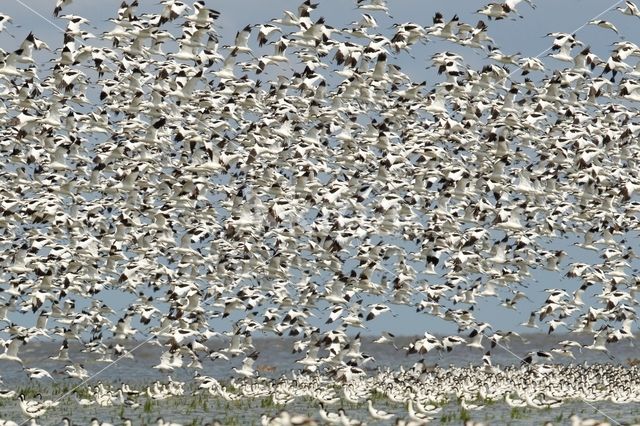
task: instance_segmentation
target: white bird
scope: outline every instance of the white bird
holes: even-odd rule
[[[527,354],[522,360],[522,364],[536,364],[540,362],[547,362],[553,358],[553,356],[551,353],[542,351],[535,351]]]
[[[373,407],[371,398],[367,400],[367,405],[369,413],[372,417],[378,420],[389,420],[394,417],[396,415],[392,413],[388,413],[382,410],[377,409]]]
[[[492,18],[498,20],[506,18],[512,10],[512,9],[508,4],[504,3],[492,3],[494,2],[486,4],[483,8],[476,11],[476,13],[482,14],[486,16],[490,19]]]
[[[74,1],[72,0],[56,0],[55,9],[54,7],[53,15],[57,18],[62,9],[63,8],[69,5]]]
[[[389,16],[389,10],[386,4],[386,0],[356,0],[357,6],[360,10],[376,11],[380,11],[384,12]]]
[[[84,368],[82,364],[73,364],[71,365],[67,365],[64,370],[67,375],[72,378],[76,378],[82,380],[83,380],[89,377],[89,375],[88,371]]]
[[[45,403],[40,401],[32,400],[26,400],[24,394],[20,394],[19,399],[20,403],[20,407],[24,414],[31,419],[34,419],[40,417],[46,413],[47,407]]]
[[[21,75],[21,71],[18,71],[17,67],[18,61],[22,53],[20,50],[4,55],[4,57],[0,59],[0,76],[11,77],[16,77]]]
[[[535,9],[536,7],[532,0],[506,0],[505,3],[506,4],[512,9],[515,9],[516,6],[523,1],[525,1],[531,8]]]
[[[335,413],[327,412],[323,403],[320,403],[320,405],[319,414],[322,420],[330,424],[340,424],[341,422],[341,418],[339,413]]]
[[[602,28],[611,30],[615,32],[616,34],[620,34],[617,28],[611,22],[604,20],[592,20],[587,23],[590,25],[594,25]]]
[[[38,379],[47,378],[53,380],[54,380],[50,373],[47,371],[43,369],[39,368],[25,368],[24,371],[29,374],[30,379]]]
[[[182,424],[174,422],[164,420],[163,417],[158,417],[156,421],[156,425],[159,426],[182,426]]]
[[[162,0],[161,2],[164,6],[160,14],[161,18],[161,22],[164,21],[170,21],[174,20],[183,15],[184,12],[190,9],[190,6],[179,0]]]
[[[170,372],[177,368],[181,368],[184,364],[183,357],[183,353],[176,351],[166,351],[161,355],[160,359],[160,363],[152,367],[153,368],[166,373]]]
[[[233,370],[238,374],[245,377],[252,377],[256,374],[253,366],[259,354],[258,352],[254,352],[245,357],[242,364],[242,368],[238,369],[234,367]]]
[[[640,10],[637,5],[632,2],[629,0],[625,0],[625,6],[627,7],[621,7],[615,8],[619,11],[626,15],[638,17],[640,17]]]
[[[229,46],[231,50],[238,53],[251,53],[251,49],[249,48],[248,43],[251,32],[251,26],[247,25],[241,30],[236,33],[235,42],[233,46]]]
[[[16,336],[11,339],[3,342],[5,349],[4,353],[0,354],[0,361],[4,360],[17,362],[23,364],[22,359],[18,355],[20,347],[26,343],[26,339],[20,336]]]
[[[0,32],[4,31],[7,24],[12,21],[12,18],[8,15],[0,13]]]

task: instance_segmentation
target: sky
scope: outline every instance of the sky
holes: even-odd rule
[[[466,0],[426,1],[422,0],[402,0],[391,3],[392,19],[379,12],[375,14],[381,27],[398,22],[413,22],[423,25],[431,25],[434,13],[440,12],[448,19],[457,13],[462,21],[475,24],[480,18],[489,24],[489,33],[503,53],[520,53],[524,56],[535,56],[550,46],[550,40],[544,36],[552,32],[573,32],[614,4],[623,2],[595,0],[537,0],[535,10],[523,1],[517,8],[523,19],[505,20],[489,22],[485,16],[474,13],[489,1]],[[60,43],[63,34],[54,25],[64,28],[67,21],[52,17],[52,0],[5,0],[2,7],[2,12],[12,17],[15,25],[9,27],[8,32],[15,36],[16,40],[4,33],[0,33],[0,48],[8,50],[31,31],[47,42]],[[208,7],[218,10],[221,14],[218,24],[219,32],[223,40],[230,42],[237,31],[246,25],[266,22],[271,19],[281,17],[283,10],[295,11],[300,2],[279,0],[262,1],[254,0],[219,0],[206,2]],[[92,25],[101,30],[110,29],[107,19],[114,16],[121,0],[75,0],[60,13],[76,14],[89,19]],[[313,16],[324,16],[329,24],[335,27],[343,27],[360,18],[361,12],[355,8],[355,2],[347,0],[319,0],[320,5]],[[621,39],[614,33],[591,26],[580,29],[580,39],[589,40],[595,52],[605,54],[608,45]],[[640,28],[638,18],[623,15],[614,10],[600,17],[615,23],[622,35],[631,40],[640,36]],[[399,58],[398,62],[404,69],[419,73],[428,63],[426,55],[424,58]],[[157,1],[139,0],[141,11],[158,11]],[[442,50],[443,46],[452,51],[454,47],[451,43],[434,42],[435,51]],[[42,17],[22,5],[27,5]],[[348,2],[354,7],[344,7]],[[464,57],[469,62],[472,57]]]
[[[524,17],[493,22],[474,12],[489,2],[472,0],[427,1],[423,0],[400,0],[390,2],[393,19],[379,12],[375,14],[381,27],[388,28],[394,23],[413,22],[426,26],[430,25],[435,12],[441,12],[447,20],[457,13],[463,22],[474,24],[481,18],[489,25],[489,34],[503,53],[534,57],[549,49],[552,40],[544,35],[553,32],[574,32],[579,29],[578,38],[591,46],[594,53],[606,60],[612,44],[625,38],[640,43],[640,19],[623,15],[614,9],[599,18],[612,21],[620,31],[621,37],[611,31],[584,25],[614,4],[623,2],[595,0],[537,0],[535,10],[523,1],[518,6],[518,12]],[[55,27],[65,28],[67,21],[52,16],[53,0],[4,0],[1,11],[13,18],[13,24],[0,34],[0,48],[6,51],[14,50],[30,31],[54,48],[62,44],[62,31]],[[278,0],[220,0],[216,1],[208,0],[205,5],[222,13],[217,23],[222,45],[232,43],[237,30],[249,24],[263,23],[282,16],[285,9],[295,11],[299,2]],[[528,318],[530,310],[540,305],[545,296],[544,289],[552,287],[576,290],[578,283],[551,271],[538,270],[534,273],[527,292],[532,301],[522,301],[517,312],[499,306],[495,298],[481,299],[475,309],[476,318],[481,321],[509,325],[515,330],[524,331],[518,324]],[[447,42],[433,41],[412,49],[412,55],[401,53],[392,59],[415,81],[427,80],[431,84],[439,79],[432,70],[427,69],[431,54],[445,50],[463,53],[466,63],[477,69],[487,62],[486,52],[471,51]],[[455,332],[449,323],[414,313],[416,308],[409,306],[394,306],[395,317],[390,315],[372,325],[368,332],[375,334],[384,329],[399,330],[400,334],[418,334],[427,329],[444,333]],[[122,0],[76,0],[61,13],[80,15],[90,20],[89,30],[97,35],[112,28],[107,19],[114,16]],[[346,0],[319,0],[320,5],[314,16],[324,16],[328,24],[340,28],[360,19],[361,12],[355,8],[355,2]],[[579,261],[589,263],[599,261],[594,254],[573,246],[579,240],[573,237],[548,240],[548,249],[563,249],[569,252],[564,264]],[[108,291],[103,294],[106,301],[115,308],[126,308],[130,301]],[[140,11],[160,11],[156,1],[140,0]],[[629,241],[639,254],[636,236],[630,236]],[[555,66],[562,68],[563,64],[555,62]]]

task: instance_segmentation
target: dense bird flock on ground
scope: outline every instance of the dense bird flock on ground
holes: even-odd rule
[[[71,1],[58,0],[52,19],[65,27],[62,45],[48,46],[35,31],[12,47],[5,36],[0,61],[2,280],[0,284],[0,321],[5,323],[1,363],[21,365],[20,348],[45,340],[60,341],[60,352],[52,355],[67,376],[83,380],[94,374],[75,362],[68,343],[74,341],[99,361],[136,357],[132,348],[148,337],[164,351],[154,368],[167,373],[183,368],[198,370],[234,357],[245,358],[235,375],[256,378],[254,336],[295,336],[294,350],[302,355],[296,367],[309,374],[325,374],[337,382],[366,384],[371,357],[362,351],[359,332],[406,306],[423,316],[425,333],[397,351],[402,354],[447,353],[462,345],[477,350],[487,374],[503,375],[491,364],[489,351],[519,334],[476,319],[474,308],[481,299],[515,310],[529,328],[590,333],[592,344],[567,339],[551,351],[520,354],[523,364],[548,363],[587,349],[608,353],[608,345],[634,338],[638,281],[632,239],[637,236],[640,182],[636,172],[639,155],[640,47],[623,37],[612,46],[608,57],[597,57],[577,33],[549,33],[550,53],[529,58],[500,51],[489,30],[507,19],[523,19],[534,3],[490,3],[476,12],[483,18],[475,23],[436,13],[430,25],[394,21],[384,0],[357,0],[362,18],[345,28],[334,27],[322,17],[322,6],[308,1],[274,19],[240,28],[233,40],[221,40],[216,29],[225,18],[202,1],[163,0],[155,13],[137,13],[138,1],[123,2],[105,32],[92,34],[89,20],[65,12]],[[435,82],[413,81],[396,62],[410,58],[413,46],[435,42],[488,55],[489,64],[475,70],[462,55],[444,50],[429,57],[430,66],[440,75]],[[533,311],[517,312],[538,270],[551,270],[563,286],[539,284],[548,294]],[[588,23],[618,34],[616,19],[640,19],[638,8],[628,0],[602,18]],[[401,390],[419,424],[420,381]],[[438,337],[430,329],[430,317],[453,323],[459,334]],[[114,311],[100,298],[114,292],[132,300],[123,311]],[[42,402],[22,403],[26,416],[39,417],[48,407]],[[51,373],[35,365],[22,365],[32,379],[48,379]],[[596,262],[567,257],[570,244],[577,253],[591,253]],[[10,33],[14,24],[10,16],[0,15],[0,31]],[[350,424],[339,414],[324,413],[323,422]],[[395,345],[393,329],[381,334],[376,342]],[[630,383],[625,398],[638,400],[638,383]],[[35,60],[45,51],[55,57],[49,64]],[[543,399],[561,400],[565,396],[547,394]],[[385,418],[372,406],[371,416]],[[227,342],[212,349],[212,340]]]

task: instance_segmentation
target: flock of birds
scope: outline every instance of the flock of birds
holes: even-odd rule
[[[591,403],[606,401],[616,404],[632,404],[640,402],[640,366],[625,367],[621,365],[605,364],[580,365],[536,364],[522,368],[515,366],[501,368],[489,366],[447,367],[430,366],[422,360],[408,369],[382,369],[359,380],[342,380],[337,382],[327,375],[315,373],[307,374],[296,373],[274,380],[249,380],[245,378],[234,378],[225,384],[213,377],[199,374],[195,376],[192,394],[227,402],[269,401],[276,407],[309,405],[318,407],[316,416],[291,414],[281,409],[276,415],[262,414],[259,422],[265,426],[330,424],[351,426],[367,424],[362,412],[350,412],[349,407],[367,406],[364,414],[373,420],[400,425],[424,425],[434,420],[442,420],[441,415],[449,404],[457,404],[466,412],[476,412],[497,402],[503,402],[512,409],[545,409],[561,407],[566,403],[579,402]],[[166,382],[156,381],[144,388],[135,388],[126,383],[116,386],[99,381],[84,391],[82,397],[73,396],[79,407],[123,407],[134,409],[144,404],[144,398],[167,406],[170,400],[187,395],[189,384],[169,378]],[[35,418],[59,404],[61,400],[27,399],[21,394],[19,399],[22,409],[31,419],[29,425],[37,425]],[[572,415],[569,419],[573,426],[589,426],[610,424]],[[183,426],[159,416],[153,425],[160,426]],[[388,405],[399,407],[401,411],[391,412],[378,408],[386,400]],[[94,417],[90,421],[90,426],[113,426]],[[203,425],[210,426],[223,424],[221,420],[215,418]],[[121,422],[125,426],[139,424],[126,417]],[[73,421],[65,416],[59,424],[71,426]],[[18,426],[14,421],[3,421],[2,426]],[[11,395],[2,395],[6,399],[16,395],[14,390]],[[471,426],[480,424],[469,422]]]
[[[634,340],[636,295],[640,288],[632,242],[638,227],[640,180],[635,172],[639,155],[640,47],[621,37],[601,59],[576,33],[549,33],[550,53],[535,58],[501,52],[488,29],[504,19],[521,19],[518,0],[486,4],[476,24],[435,12],[430,26],[411,22],[387,24],[392,15],[384,0],[356,0],[362,18],[343,28],[332,27],[321,15],[321,6],[308,0],[266,23],[245,25],[228,45],[221,45],[217,27],[223,18],[203,1],[163,0],[157,13],[139,13],[138,0],[123,2],[105,32],[93,35],[88,18],[65,13],[71,0],[58,0],[52,19],[66,26],[60,47],[52,48],[33,31],[13,50],[0,50],[1,247],[0,321],[4,324],[0,365],[18,364],[32,380],[52,380],[51,371],[22,362],[21,347],[44,341],[60,341],[60,351],[49,358],[62,364],[58,374],[84,381],[93,373],[74,360],[69,341],[102,363],[136,357],[132,347],[145,338],[163,348],[156,369],[167,374],[183,368],[199,370],[239,356],[243,361],[233,374],[248,379],[257,378],[254,336],[293,336],[300,369],[309,374],[322,373],[336,381],[367,383],[367,370],[376,360],[362,351],[359,331],[389,318],[403,305],[424,316],[425,334],[398,348],[392,331],[377,336],[376,343],[393,345],[401,353],[422,355],[472,348],[492,372],[491,350],[521,336],[476,319],[476,306],[481,299],[517,311],[530,300],[537,273],[546,270],[565,282],[545,289],[545,300],[522,318],[526,327],[588,334],[590,341],[565,340],[548,352],[537,350],[521,355],[522,364],[548,363],[586,349],[609,354],[608,344]],[[452,47],[428,58],[437,82],[415,81],[396,62],[412,60],[412,48],[436,42]],[[459,333],[440,337],[429,332],[430,317],[453,324]],[[638,6],[629,1],[609,13],[617,19],[640,19]],[[25,415],[36,419],[49,408],[41,401],[21,402]],[[103,295],[115,293],[132,302],[120,312],[105,304]],[[485,54],[487,64],[475,70],[457,50]],[[619,35],[615,23],[596,18],[588,24]],[[0,37],[12,32],[12,17],[0,14]],[[324,421],[349,424],[345,419],[325,414]],[[38,59],[52,54],[49,64]]]

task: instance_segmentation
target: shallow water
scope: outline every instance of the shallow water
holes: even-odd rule
[[[216,418],[223,424],[260,424],[261,415],[275,416],[281,409],[310,416],[321,424],[318,401],[308,397],[298,397],[286,406],[276,406],[270,398],[244,399],[230,402],[202,391],[199,395],[191,395],[197,389],[192,370],[180,369],[170,375],[174,380],[185,382],[185,396],[178,396],[160,401],[152,401],[145,396],[136,397],[141,406],[134,409],[122,406],[100,407],[95,406],[83,407],[77,404],[72,396],[65,396],[58,407],[52,407],[38,422],[43,425],[58,425],[63,416],[69,416],[76,424],[88,424],[92,417],[115,424],[122,424],[122,417],[129,417],[136,424],[154,424],[158,416],[185,424],[203,424]],[[528,425],[549,422],[556,424],[569,424],[569,416],[577,414],[584,418],[595,418],[605,420],[605,414],[624,424],[640,423],[640,404],[615,404],[609,401],[590,403],[568,399],[561,407],[550,409],[520,408],[514,409],[502,401],[487,404],[483,409],[476,411],[464,411],[454,397],[439,413],[433,415],[435,424],[460,424],[467,418],[492,424]],[[37,366],[52,372],[55,382],[49,380],[29,381],[18,364],[0,360],[0,370],[4,382],[0,389],[12,389],[26,393],[31,399],[38,392],[46,399],[56,400],[81,382],[60,374],[66,363],[47,359],[49,355],[56,352],[59,343],[28,344],[21,353],[26,367]],[[149,367],[157,364],[162,348],[148,343],[135,351],[135,360],[124,359],[113,365],[81,387],[82,392],[100,382],[116,387],[122,382],[129,383],[134,389],[143,389],[156,380],[166,382],[167,375]],[[363,351],[373,356],[377,362],[369,365],[369,375],[375,375],[378,368],[407,369],[423,358],[427,365],[454,366],[478,365],[482,352],[458,348],[442,357],[436,353],[406,356],[404,350],[396,350],[391,346],[371,343],[371,339],[363,338]],[[254,344],[260,354],[255,366],[263,377],[291,376],[291,371],[302,367],[294,361],[301,358],[304,354],[292,354],[290,339],[255,339]],[[557,341],[569,338],[588,344],[589,336],[558,336],[528,335],[525,342],[512,341],[508,349],[496,347],[492,351],[493,364],[503,366],[520,365],[516,356],[522,357],[530,350],[549,350]],[[579,362],[625,364],[639,355],[634,342],[611,345],[611,358],[605,354],[586,351],[577,354]],[[226,384],[235,374],[231,368],[241,365],[242,356],[228,361],[204,361],[200,374],[210,376]],[[371,424],[389,424],[393,421],[376,421],[369,416],[366,403],[354,405],[342,400],[327,407],[328,411],[335,412],[342,407],[349,417]],[[18,422],[25,421],[16,398],[0,399],[0,419],[11,419]],[[407,417],[406,404],[393,402],[381,395],[375,395],[374,406],[397,414],[398,419]],[[108,364],[91,361],[93,357],[79,352],[72,346],[70,351],[74,361],[82,363],[93,375]],[[397,339],[398,348],[406,345],[411,338]],[[224,342],[209,342],[212,348],[224,347]],[[570,362],[557,357],[554,362]],[[126,347],[134,347],[137,343],[129,342]]]
[[[154,425],[158,417],[184,424],[200,425],[217,419],[221,424],[252,425],[259,425],[262,413],[273,417],[284,408],[290,413],[303,414],[313,418],[321,425],[322,421],[318,413],[319,404],[306,399],[299,399],[285,407],[270,406],[263,400],[244,400],[240,402],[229,402],[206,395],[201,397],[176,397],[166,401],[155,402],[148,410],[142,406],[136,409],[116,407],[80,407],[71,399],[64,401],[57,407],[52,408],[37,422],[42,425],[59,425],[63,416],[67,416],[80,425],[88,424],[93,417],[117,425],[122,423],[122,417],[131,419],[135,425]],[[607,420],[606,415],[623,424],[640,424],[640,406],[636,404],[619,405],[608,402],[599,402],[588,405],[583,402],[571,401],[558,408],[548,409],[521,408],[515,409],[502,402],[488,405],[477,411],[463,411],[458,404],[452,403],[444,406],[441,412],[433,415],[432,423],[457,425],[468,419],[499,425],[530,425],[551,422],[555,424],[569,424],[569,416],[577,413],[580,417]],[[343,401],[326,407],[330,411],[335,412],[342,407],[351,419],[358,419],[370,425],[383,425],[395,421],[377,421],[369,416],[365,403],[356,406]],[[11,419],[19,423],[25,420],[15,400],[0,400],[0,419]],[[376,400],[375,407],[397,414],[396,418],[407,418],[406,406],[386,400]]]
[[[482,350],[457,347],[451,352],[443,354],[434,351],[424,355],[406,355],[406,351],[395,348],[389,344],[378,344],[372,343],[373,338],[362,337],[362,351],[374,357],[375,362],[366,366],[372,371],[380,367],[408,367],[423,358],[428,364],[443,366],[461,366],[481,364]],[[513,339],[504,347],[497,346],[491,350],[493,364],[502,366],[519,365],[528,352],[535,350],[549,351],[552,347],[558,347],[557,342],[569,339],[585,344],[593,343],[591,335],[576,334],[556,335],[530,334],[522,336],[524,340]],[[156,344],[148,343],[135,350],[135,359],[122,359],[95,378],[103,381],[116,382],[124,379],[129,380],[133,377],[144,381],[164,379],[166,375],[150,367],[157,364],[163,349]],[[261,374],[268,377],[275,377],[290,371],[301,369],[302,365],[294,362],[304,357],[304,353],[292,353],[293,338],[255,338],[253,344],[260,354],[255,367],[264,367]],[[555,356],[553,363],[598,363],[605,362],[625,364],[632,359],[640,358],[637,339],[624,342],[609,344],[610,355],[590,350],[575,351],[576,360]],[[55,378],[67,363],[48,359],[49,355],[56,354],[61,342],[32,342],[19,351],[26,367],[39,367],[50,371]],[[242,356],[228,361],[203,361],[204,370],[200,373],[221,379],[230,378],[235,374],[231,368],[241,366]],[[72,361],[83,364],[92,375],[103,368],[109,363],[95,362],[95,355],[80,352],[81,345],[70,341],[69,345]],[[29,382],[18,363],[0,361],[0,374],[6,382],[14,383]],[[173,373],[172,377],[183,380],[191,377],[193,372],[186,368]],[[405,336],[396,338],[396,347],[403,348],[414,338]],[[219,349],[228,346],[227,342],[212,340],[208,346],[213,349]],[[128,350],[136,346],[141,342],[130,341],[125,343]]]

